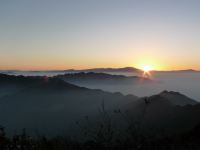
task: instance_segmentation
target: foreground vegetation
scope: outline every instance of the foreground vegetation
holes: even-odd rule
[[[41,137],[33,138],[27,135],[25,130],[19,135],[15,135],[12,137],[7,137],[3,127],[0,130],[0,149],[3,150],[95,150],[99,150],[103,149],[112,150],[164,150],[200,150],[200,126],[197,126],[192,130],[186,133],[181,134],[177,135],[161,137],[147,137],[139,135],[132,135],[124,139],[120,137],[116,138],[115,140],[111,139],[109,141],[101,140],[98,141],[95,139],[89,141],[83,142],[71,140],[68,138],[61,137],[57,137],[50,139],[44,138],[46,137]],[[99,134],[95,136],[103,136]]]
[[[110,115],[106,112],[104,107],[104,103],[102,103],[102,108],[98,111],[100,111],[100,116],[96,122],[92,125],[86,122],[91,122],[87,116],[84,120],[85,122],[84,126],[78,122],[77,123],[81,130],[80,131],[84,138],[76,139],[72,139],[68,137],[62,137],[60,136],[52,138],[48,138],[44,136],[33,137],[28,134],[24,128],[20,134],[11,136],[7,136],[6,132],[4,127],[0,127],[0,150],[200,150],[200,122],[197,126],[190,130],[180,133],[166,134],[161,130],[154,131],[150,134],[144,134],[141,127],[142,121],[146,112],[144,108],[141,118],[137,121],[131,122],[120,110],[116,110],[115,113],[120,115],[128,122],[128,126],[123,130],[119,132],[114,128]],[[147,103],[147,108],[150,103]]]
[[[73,139],[66,137],[60,137],[49,138],[42,136],[33,137],[28,134],[24,128],[20,134],[11,136],[7,136],[4,128],[2,126],[0,129],[0,150],[104,150],[165,150],[200,150],[200,124],[191,130],[182,133],[170,134],[172,135],[163,134],[163,131],[158,130],[152,134],[145,134],[141,132],[140,122],[130,123],[126,130],[118,132],[114,129],[113,125],[109,116],[104,110],[101,113],[102,118],[92,126],[83,126],[77,122],[77,125],[79,125],[83,136],[82,140],[78,139]],[[87,117],[85,122],[89,121]]]

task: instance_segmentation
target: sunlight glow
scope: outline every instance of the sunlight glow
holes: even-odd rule
[[[151,65],[150,65],[143,65],[142,68],[143,71],[145,72],[149,72],[154,69],[153,68]]]
[[[152,65],[142,65],[141,69],[143,70],[143,75],[142,76],[144,77],[151,78],[151,71],[154,69]]]

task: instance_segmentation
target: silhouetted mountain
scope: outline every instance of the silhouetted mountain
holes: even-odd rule
[[[40,81],[45,80],[46,77],[30,76],[31,77],[18,76],[12,75],[0,74],[0,85],[15,85],[13,84],[18,85],[27,85],[34,84],[38,82],[42,82]]]
[[[112,75],[104,73],[99,73],[89,72],[87,73],[82,72],[78,73],[73,73],[61,75],[56,76],[68,82],[79,85],[84,84],[105,84],[103,85],[110,84],[108,85],[112,84],[116,85],[117,84],[129,84],[146,83],[153,82],[152,80],[147,78],[135,76],[131,76],[117,75]]]
[[[0,124],[6,127],[12,133],[21,129],[24,128],[32,132],[38,131],[42,134],[51,135],[61,134],[59,133],[76,134],[78,126],[76,126],[74,122],[82,120],[85,116],[89,116],[94,120],[99,120],[98,114],[99,114],[102,104],[108,114],[116,126],[121,127],[131,122],[126,122],[123,117],[118,116],[115,112],[126,112],[120,116],[124,116],[135,123],[139,122],[143,132],[152,132],[159,129],[164,131],[167,133],[179,132],[191,129],[200,122],[200,105],[195,101],[177,92],[172,92],[164,91],[157,95],[155,95],[138,99],[136,96],[131,95],[125,96],[119,93],[111,93],[100,90],[93,90],[68,83],[57,77],[28,77],[18,76],[0,75],[1,90],[5,87],[12,87],[13,84],[18,89],[1,96],[0,99]],[[77,76],[82,79],[87,78],[102,79],[113,78],[113,75],[90,73],[81,73],[77,74],[67,75],[77,78]],[[128,77],[120,76],[114,76],[117,81]]]
[[[73,69],[65,70],[67,72],[141,72],[141,70],[133,67],[126,67],[122,68],[97,68],[87,69],[77,70]]]
[[[157,70],[151,72],[155,72],[160,73],[158,72],[163,73],[187,73],[187,72],[189,73],[193,73],[198,72],[196,73],[200,72],[197,70],[191,69],[188,69],[184,70],[174,70],[160,71],[155,71]]]
[[[42,82],[47,80],[49,78],[45,77],[39,77],[35,76],[31,77],[17,76],[12,75],[0,74],[0,97],[6,95],[7,95],[18,92],[19,91],[30,86],[32,86],[36,84],[42,83]]]
[[[140,117],[138,118],[142,123],[142,125],[146,130],[151,131],[158,129],[165,131],[167,133],[178,132],[190,129],[196,125],[200,122],[200,118],[198,117],[200,114],[200,107],[199,103],[177,92],[172,92],[164,91],[160,93],[160,94],[142,98],[133,103],[128,105],[126,109],[128,114],[132,117],[130,118],[135,118]]]
[[[0,97],[0,124],[4,126],[13,131],[16,129],[17,130],[24,128],[24,127],[33,131],[37,130],[49,135],[55,135],[60,133],[64,130],[68,130],[68,134],[73,133],[72,128],[78,128],[78,126],[74,127],[76,121],[78,121],[88,115],[94,116],[98,114],[102,103],[104,103],[107,110],[112,111],[117,108],[120,108],[137,99],[137,97],[133,96],[125,96],[119,93],[112,93],[106,92],[99,90],[91,90],[86,88],[80,87],[67,83],[60,79],[54,77],[50,78],[44,77],[23,77],[21,76],[17,77],[5,75],[4,74],[3,79],[10,79],[9,84],[13,83],[14,85],[20,81],[26,85],[26,89],[25,87],[13,93],[8,94],[4,96]]]
[[[159,103],[159,102],[167,104],[171,106],[181,106],[190,105],[194,105],[198,104],[198,102],[178,92],[170,91],[164,91],[160,93],[159,94],[148,97],[140,98],[146,102],[146,104],[155,103]]]
[[[198,103],[198,102],[178,92],[170,91],[164,91],[159,94],[162,98],[163,98],[169,101],[171,104],[176,105],[182,106],[189,105],[194,105]]]
[[[38,85],[41,88],[47,89],[54,88],[54,90],[58,90],[63,88],[67,89],[65,88],[71,89],[78,88],[77,86],[66,83],[59,79],[46,77],[47,76],[27,76],[29,77],[21,76],[22,75],[18,76],[12,75],[0,74],[0,97],[4,95],[12,94],[20,91],[21,90],[25,89],[29,87],[34,87],[35,85],[38,89],[39,88]]]

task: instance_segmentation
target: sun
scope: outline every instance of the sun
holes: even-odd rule
[[[153,66],[151,65],[142,65],[141,70],[143,70],[143,75],[141,76],[145,77],[150,78],[152,77],[151,72],[153,70]]]
[[[150,72],[152,69],[153,71],[153,69],[152,65],[143,65],[142,68],[143,71],[146,72]]]

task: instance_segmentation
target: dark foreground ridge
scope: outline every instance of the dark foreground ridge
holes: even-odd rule
[[[12,81],[6,82],[2,80],[4,82],[4,86],[0,87],[0,93],[2,93],[0,97],[0,124],[7,127],[11,132],[24,128],[28,128],[33,134],[37,129],[37,131],[50,136],[61,134],[67,134],[72,135],[79,131],[71,130],[75,128],[80,128],[74,123],[89,115],[94,118],[99,112],[99,108],[103,102],[106,106],[106,109],[110,112],[117,108],[118,109],[125,107],[125,105],[138,99],[137,97],[132,95],[126,96],[119,93],[111,93],[100,90],[91,90],[83,87],[79,87],[72,84],[66,82],[58,78],[52,77],[53,78],[45,77],[34,77],[12,76],[7,75],[3,77],[8,79],[13,77]],[[26,84],[21,84],[17,81],[21,81]],[[9,92],[4,91],[6,86],[6,88]]]
[[[112,93],[99,90],[93,90],[78,86],[68,83],[57,77],[35,77],[13,76],[0,74],[0,124],[3,126],[0,130],[0,150],[8,149],[17,150],[19,149],[24,150],[38,150],[42,149],[46,150],[83,149],[118,149],[129,150],[127,149],[150,150],[171,150],[198,149],[199,145],[200,107],[199,103],[180,93],[171,91],[164,91],[154,96],[139,98],[132,95],[126,96],[119,93]],[[27,134],[24,129],[22,134],[16,134],[24,128],[26,128]],[[3,127],[5,127],[8,136],[5,135],[5,131]]]
[[[103,150],[101,149],[108,150],[136,150],[134,149],[141,150],[199,150],[200,144],[200,124],[191,130],[187,132],[180,134],[176,134],[169,136],[162,136],[162,134],[158,132],[158,133],[152,136],[144,136],[134,133],[129,133],[129,136],[125,137],[119,137],[113,141],[111,137],[109,141],[93,139],[89,141],[83,142],[78,141],[65,137],[61,137],[61,136],[53,138],[47,138],[43,136],[32,137],[27,134],[24,128],[21,134],[17,134],[12,137],[8,137],[5,132],[4,128],[0,128],[0,149],[3,150],[95,150]]]

